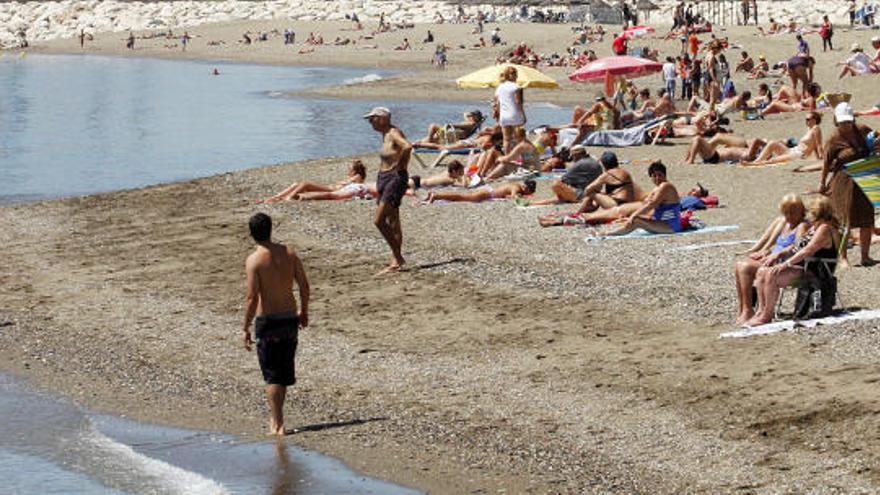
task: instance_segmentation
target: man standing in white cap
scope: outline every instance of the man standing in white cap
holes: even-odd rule
[[[835,215],[839,221],[850,229],[859,229],[859,240],[862,266],[869,266],[876,263],[870,256],[871,239],[874,225],[874,207],[860,187],[849,176],[844,169],[846,164],[859,159],[865,158],[874,152],[867,138],[873,131],[866,126],[855,124],[853,109],[848,103],[844,102],[837,105],[834,112],[834,121],[836,128],[826,143],[826,153],[823,165],[819,192],[829,194]],[[846,249],[842,253],[843,262],[846,263]]]
[[[400,271],[406,261],[402,256],[402,231],[399,214],[399,207],[408,187],[409,177],[407,168],[411,156],[412,146],[401,131],[391,124],[391,111],[384,107],[375,107],[364,116],[376,131],[382,134],[383,144],[380,153],[380,169],[377,180],[378,207],[374,223],[388,244],[392,252],[392,262],[378,274],[383,274]]]

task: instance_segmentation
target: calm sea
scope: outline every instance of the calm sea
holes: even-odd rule
[[[374,105],[390,106],[396,122],[412,140],[422,136],[430,122],[456,121],[474,104],[396,101],[354,101],[325,98],[301,98],[287,96],[296,90],[392,76],[384,71],[344,68],[305,68],[93,56],[7,55],[0,57],[0,202],[23,201],[131,188],[290,161],[349,155],[377,150],[380,138],[360,117]],[[570,110],[539,103],[526,107],[532,123],[556,123],[568,120]],[[220,76],[211,75],[214,67],[220,70]],[[486,103],[492,93],[485,89]],[[450,69],[450,86],[455,76]]]

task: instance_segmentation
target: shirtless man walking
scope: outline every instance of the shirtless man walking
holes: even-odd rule
[[[254,343],[249,328],[252,320],[257,316],[254,322],[257,353],[260,366],[266,385],[266,392],[270,410],[270,434],[284,435],[283,407],[287,388],[296,382],[294,361],[299,328],[308,326],[309,283],[301,261],[293,249],[271,240],[272,220],[265,213],[256,213],[249,221],[250,232],[257,245],[254,251],[246,259],[246,272],[247,288],[245,304],[246,311],[243,328],[243,341],[246,350],[250,351]],[[297,313],[297,302],[293,294],[293,283],[298,287],[300,305]]]
[[[401,253],[402,245],[402,232],[399,214],[399,207],[409,185],[408,164],[411,157],[412,146],[401,131],[391,124],[391,111],[384,107],[375,107],[363,117],[370,122],[374,130],[382,134],[383,142],[380,158],[380,169],[377,180],[378,206],[374,222],[391,249],[393,258],[389,265],[379,272],[380,275],[400,271],[405,262]]]

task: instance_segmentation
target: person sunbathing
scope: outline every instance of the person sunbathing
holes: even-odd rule
[[[523,182],[516,182],[508,183],[498,186],[485,185],[476,190],[469,192],[438,191],[429,193],[426,202],[431,203],[437,201],[462,202],[469,202],[476,203],[496,199],[515,199],[533,194],[536,189],[536,181],[528,179]]]
[[[758,298],[758,306],[754,315],[744,325],[755,326],[769,323],[773,317],[780,289],[798,281],[804,274],[804,261],[810,257],[833,262],[838,259],[838,248],[842,240],[840,235],[838,222],[834,215],[830,198],[826,196],[818,196],[811,205],[809,210],[811,225],[805,234],[799,239],[789,257],[784,262],[778,259],[771,263],[758,269],[755,282]]]
[[[626,221],[620,226],[606,233],[606,235],[624,235],[640,228],[652,233],[677,233],[683,230],[680,212],[681,208],[679,194],[673,184],[668,181],[666,167],[658,161],[651,164],[648,168],[648,174],[656,188],[643,200],[643,205],[630,214]]]
[[[582,138],[590,131],[594,129],[602,129],[607,130],[616,129],[620,129],[620,113],[606,97],[603,93],[599,93],[596,98],[594,103],[588,110],[578,105],[574,110],[571,124],[567,126],[577,128],[579,132],[573,143],[579,143]]]
[[[475,134],[485,119],[480,110],[473,110],[468,112],[464,113],[464,121],[456,123],[444,124],[433,123],[429,125],[426,137],[413,143],[414,147],[437,149],[466,140]],[[472,142],[464,144],[476,144]]]
[[[745,253],[747,257],[735,263],[735,274],[738,303],[736,324],[743,324],[754,316],[754,312],[752,304],[752,289],[758,269],[763,266],[770,266],[789,257],[794,249],[796,240],[805,234],[809,226],[805,219],[806,208],[800,197],[794,194],[788,194],[782,198],[779,209],[783,216],[775,219],[767,229],[758,243]]]
[[[716,135],[709,139],[699,136],[694,137],[684,160],[683,164],[694,164],[697,156],[706,164],[716,164],[724,162],[737,163],[755,158],[766,143],[760,139],[747,140],[729,133],[716,134]]]
[[[350,194],[350,197],[360,196],[364,196],[375,193],[375,191],[371,192],[369,187],[365,185],[366,172],[366,168],[361,160],[354,160],[349,168],[346,179],[335,184],[326,185],[303,181],[294,183],[284,190],[277,194],[259,202],[262,203],[272,203],[280,201],[304,199],[301,196],[306,193],[322,193],[327,194],[338,193],[343,196]],[[324,199],[347,199],[334,197]]]
[[[550,188],[554,194],[554,198],[531,203],[536,206],[565,203],[572,203],[582,201],[587,187],[595,181],[602,173],[602,166],[588,154],[585,147],[581,145],[574,145],[570,151],[570,164],[561,178],[554,181]]]
[[[770,76],[770,67],[764,55],[759,55],[759,59],[757,64],[749,71],[748,79],[755,79],[762,78]]]
[[[715,110],[710,108],[700,111],[695,114],[685,114],[668,123],[666,127],[670,129],[675,137],[688,137],[714,135],[724,131],[719,126],[728,124],[730,120],[725,117],[720,117]]]
[[[875,116],[880,115],[880,103],[876,103],[872,108],[865,110],[858,111],[854,112],[854,116]]]
[[[583,190],[581,204],[576,213],[591,213],[599,209],[611,210],[626,203],[638,201],[638,191],[629,172],[619,167],[618,159],[615,153],[609,151],[602,154],[600,159],[604,172]]]
[[[418,175],[411,176],[409,180],[409,189],[416,190],[422,188],[431,188],[449,186],[460,186],[465,187],[469,184],[470,180],[465,174],[465,169],[464,164],[457,160],[452,160],[447,165],[446,172],[441,174],[426,178],[422,178]]]
[[[780,140],[772,140],[767,142],[763,149],[753,161],[745,161],[740,164],[743,166],[751,166],[779,164],[795,160],[805,159],[814,154],[818,160],[824,159],[821,128],[820,129],[821,117],[816,111],[808,113],[806,117],[807,132],[799,141],[795,140],[784,141]]]
[[[530,170],[539,170],[541,165],[538,150],[526,137],[526,130],[522,127],[517,127],[514,131],[515,144],[508,154],[496,158],[494,168],[488,170],[488,163],[481,176],[488,180],[492,180],[505,176],[514,172],[521,167]]]
[[[870,58],[862,49],[858,43],[853,43],[851,49],[852,55],[844,61],[836,64],[843,67],[839,75],[839,79],[843,79],[846,75],[855,76],[862,75],[874,72],[874,68]]]
[[[769,104],[768,106],[761,110],[760,115],[764,116],[769,114],[806,111],[814,111],[816,108],[816,100],[821,92],[821,88],[816,82],[809,85],[806,97],[794,101],[788,102],[782,100],[783,94],[782,88],[778,94],[778,98]]]
[[[758,94],[748,101],[748,107],[755,109],[761,109],[770,104],[773,100],[773,94],[769,87],[766,83],[760,83],[758,87]]]
[[[734,72],[737,73],[742,72],[751,73],[755,66],[754,60],[750,57],[746,51],[741,51],[741,58],[740,62],[736,66]]]

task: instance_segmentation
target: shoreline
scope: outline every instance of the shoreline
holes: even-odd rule
[[[300,249],[315,289],[313,327],[302,334],[299,373],[302,379],[291,395],[290,421],[310,424],[364,422],[293,436],[287,440],[344,460],[353,468],[384,479],[440,493],[504,490],[527,493],[667,493],[751,490],[799,491],[805,487],[838,487],[842,492],[875,491],[880,481],[873,468],[878,458],[875,350],[880,350],[875,323],[854,323],[790,335],[722,342],[716,336],[730,327],[733,287],[730,270],[736,246],[677,255],[675,249],[689,243],[754,238],[773,214],[783,192],[805,190],[817,177],[790,173],[791,166],[754,170],[723,166],[677,166],[687,141],[675,140],[675,145],[618,150],[624,160],[661,159],[670,164],[671,179],[682,188],[700,179],[726,206],[699,214],[712,225],[737,224],[741,229],[724,235],[587,245],[576,229],[538,229],[535,210],[519,210],[503,204],[404,207],[405,252],[413,265],[443,264],[378,281],[371,274],[388,255],[371,222],[374,206],[368,202],[299,203],[259,206],[253,202],[297,178],[332,182],[345,169],[345,157],[253,168],[170,184],[0,208],[0,239],[7,255],[0,262],[0,354],[4,367],[97,408],[182,426],[209,425],[209,429],[258,438],[266,414],[254,357],[241,351],[236,339],[240,316],[241,262],[251,247],[243,222],[257,209],[281,219],[276,235]],[[840,274],[842,298],[850,305],[869,306],[880,297],[872,269],[852,269]],[[753,135],[781,137],[794,132],[800,113],[733,125]],[[401,82],[369,89],[357,86],[339,93],[355,97],[371,92],[400,99]],[[868,102],[873,80],[851,82],[856,101]],[[413,77],[427,84],[454,77],[422,70]],[[647,184],[643,166],[627,165],[640,184]],[[831,53],[817,75],[832,81]],[[584,86],[571,86],[558,94],[584,97]],[[428,94],[422,98],[440,98],[456,92],[444,88]],[[773,57],[789,48],[777,42],[771,47]],[[365,156],[373,174],[374,154]]]

